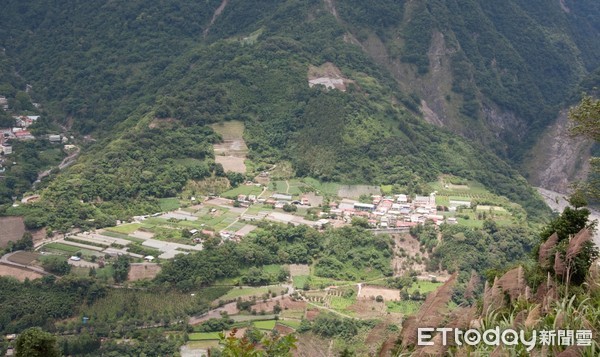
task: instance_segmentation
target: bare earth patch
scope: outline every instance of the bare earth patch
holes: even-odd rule
[[[311,309],[306,311],[306,318],[308,321],[312,321],[320,314],[320,310],[318,309]]]
[[[426,272],[425,259],[423,259],[421,264],[417,264],[414,260],[417,254],[424,258],[428,258],[428,252],[422,253],[420,251],[420,242],[409,234],[393,234],[391,235],[395,242],[394,253],[394,257],[392,260],[392,268],[396,276],[400,276],[412,269],[420,273],[424,276],[427,276]]]
[[[215,155],[215,162],[222,165],[224,170],[227,172],[231,171],[232,172],[245,173],[246,171],[245,159],[243,158],[232,156],[227,156]]]
[[[247,156],[248,148],[243,138],[243,134],[245,127],[243,122],[239,121],[228,121],[228,122],[212,124],[211,127],[214,131],[221,135],[224,141],[213,145],[216,162],[222,165],[225,171],[230,171],[242,173],[246,173],[246,166],[244,162]]]
[[[338,192],[338,196],[344,198],[358,198],[363,195],[377,195],[381,194],[381,189],[379,186],[359,185],[344,185],[339,188]]]
[[[153,279],[161,270],[161,266],[157,264],[153,263],[131,263],[128,278],[129,281],[135,281],[145,279]]]
[[[10,261],[19,264],[24,265],[28,265],[37,259],[39,255],[38,253],[21,251],[11,255],[8,259]]]
[[[42,275],[38,273],[25,269],[0,264],[0,276],[11,276],[21,281],[23,281],[27,278],[31,280],[36,279],[42,277]]]
[[[336,67],[332,62],[327,62],[322,65],[318,67],[314,66],[309,66],[307,77],[308,77],[309,86],[312,87],[316,85],[322,85],[329,89],[337,89],[342,91],[346,91],[346,85],[349,83],[353,83],[353,81],[348,79],[344,77],[338,67]]]
[[[290,264],[289,267],[291,277],[307,275],[310,275],[310,269],[309,265],[303,264]]]
[[[5,247],[9,241],[16,241],[22,238],[22,237],[25,232],[25,227],[23,218],[15,216],[13,217],[0,217],[0,247]]]
[[[363,285],[357,298],[369,298],[373,297],[374,298],[378,296],[382,296],[385,301],[400,301],[400,290],[396,289],[384,288],[382,287]]]
[[[267,312],[271,312],[278,301],[282,309],[297,310],[304,310],[307,304],[303,301],[294,301],[289,298],[290,297],[286,297],[282,299],[276,298],[278,299],[272,299],[266,302],[261,302],[254,305],[252,309],[258,312],[263,310]]]

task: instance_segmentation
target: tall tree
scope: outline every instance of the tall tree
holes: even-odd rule
[[[59,357],[61,354],[57,342],[56,337],[38,327],[34,327],[26,330],[20,334],[16,341],[16,357]]]

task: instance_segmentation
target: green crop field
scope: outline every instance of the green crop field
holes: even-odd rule
[[[399,313],[406,315],[410,315],[416,313],[419,309],[422,303],[413,301],[398,301],[400,302],[392,301],[387,301],[386,304],[388,312],[392,312]]]
[[[192,349],[200,349],[217,348],[219,344],[219,341],[215,340],[202,340],[198,341],[190,341],[185,345]]]
[[[191,341],[196,341],[215,340],[219,340],[219,332],[195,332],[193,333],[188,334],[190,342]]]
[[[237,288],[231,289],[228,293],[224,295],[221,299],[227,301],[236,299],[239,297],[248,297],[255,296],[259,297],[268,292],[269,290],[277,292],[282,289],[280,286],[272,286],[268,287],[243,288]]]
[[[414,293],[418,289],[421,294],[425,293],[425,294],[436,290],[444,283],[438,282],[422,281],[418,281],[412,285],[408,290],[410,294]]]
[[[292,278],[294,287],[300,289],[304,287],[305,283],[309,280],[310,276],[306,275],[302,275],[298,276],[295,276]]]
[[[133,223],[129,224],[126,224],[114,227],[112,227],[106,228],[107,231],[111,231],[113,232],[125,234],[129,234],[134,232],[139,229],[142,225],[138,223]]]
[[[321,182],[315,179],[311,178],[304,178],[302,181],[308,186],[322,194],[333,197],[337,196],[339,188],[340,188],[340,184],[331,182]]]
[[[74,253],[81,250],[81,248],[66,244],[60,243],[50,243],[43,246],[45,248],[55,250],[72,253]]]
[[[252,323],[254,327],[255,327],[262,330],[272,330],[275,328],[276,322],[275,320],[270,320],[266,321],[255,321]]]
[[[227,191],[221,194],[221,196],[232,199],[236,199],[238,195],[242,194],[245,195],[254,195],[259,196],[262,191],[262,187],[258,187],[254,185],[241,185],[237,187]]]
[[[163,198],[159,199],[159,204],[161,211],[166,212],[175,210],[179,208],[180,206],[179,200],[176,198]]]
[[[330,307],[336,310],[341,311],[342,311],[346,309],[355,303],[355,300],[352,298],[348,298],[336,296],[335,296],[331,298],[330,303]]]
[[[99,234],[103,236],[117,238],[126,239],[130,238],[127,234],[114,232],[112,231],[105,230],[100,233]]]
[[[278,323],[285,326],[290,327],[294,329],[298,329],[300,327],[301,321],[299,320],[295,320],[287,319],[285,320],[279,320]]]

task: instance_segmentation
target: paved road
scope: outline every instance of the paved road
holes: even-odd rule
[[[58,170],[62,170],[73,164],[76,158],[79,154],[80,152],[80,148],[76,146],[76,150],[65,158],[62,161],[58,166]],[[49,175],[52,169],[49,169],[39,174],[37,179],[39,182],[43,178]]]
[[[1,257],[0,258],[0,263],[7,265],[24,268],[45,275],[50,274],[43,269],[38,267],[21,264],[11,261],[8,258],[13,255],[21,251],[16,251],[14,252],[8,253]]]

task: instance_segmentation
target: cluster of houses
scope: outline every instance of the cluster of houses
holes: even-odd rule
[[[346,221],[350,221],[352,217],[361,217],[367,219],[369,223],[372,227],[386,229],[411,227],[416,225],[425,223],[426,220],[430,220],[439,225],[443,223],[456,224],[457,222],[456,217],[446,217],[438,212],[438,205],[436,207],[435,192],[428,196],[422,196],[418,195],[412,199],[407,194],[399,194],[392,196],[388,196],[372,195],[372,203],[363,203],[351,200],[345,199],[338,203],[336,202],[330,203],[330,214],[342,219]],[[470,207],[471,203],[466,201],[450,201],[450,206],[447,211],[455,211],[459,206]]]
[[[9,155],[13,153],[13,148],[9,141],[14,140],[34,140],[35,138],[28,129],[30,126],[38,120],[40,116],[34,115],[23,115],[19,116],[14,116],[15,122],[15,126],[11,128],[6,128],[0,129],[0,154]],[[47,136],[48,140],[53,143],[65,143],[69,140],[67,137],[57,134],[52,134]]]
[[[298,200],[294,200],[292,195],[286,194],[276,193],[267,198],[259,198],[255,195],[246,195],[242,194],[238,195],[236,200],[240,205],[242,207],[248,207],[254,203],[259,203],[273,206],[276,208],[282,208],[286,205],[292,204],[297,205],[309,206],[309,201],[307,197],[303,196]]]
[[[435,192],[428,196],[417,195],[413,198],[405,194],[399,194],[392,196],[373,195],[371,203],[366,203],[348,199],[329,203],[329,213],[321,212],[320,216],[339,219],[349,223],[353,217],[361,217],[366,219],[373,228],[389,229],[396,228],[406,228],[425,223],[428,219],[439,225],[443,223],[452,224],[458,223],[456,217],[446,217],[441,211],[456,212],[458,207],[470,207],[472,203],[468,200],[449,200],[449,207],[440,207],[436,205]],[[272,205],[276,208],[282,208],[288,204],[310,206],[307,196],[302,195],[299,200],[294,200],[292,195],[276,193],[266,199],[257,197],[253,195],[239,195],[236,200],[242,207],[247,207],[253,203],[260,203]],[[327,220],[323,220],[322,224],[319,220],[318,225],[322,225]],[[257,220],[265,217],[256,217]]]

